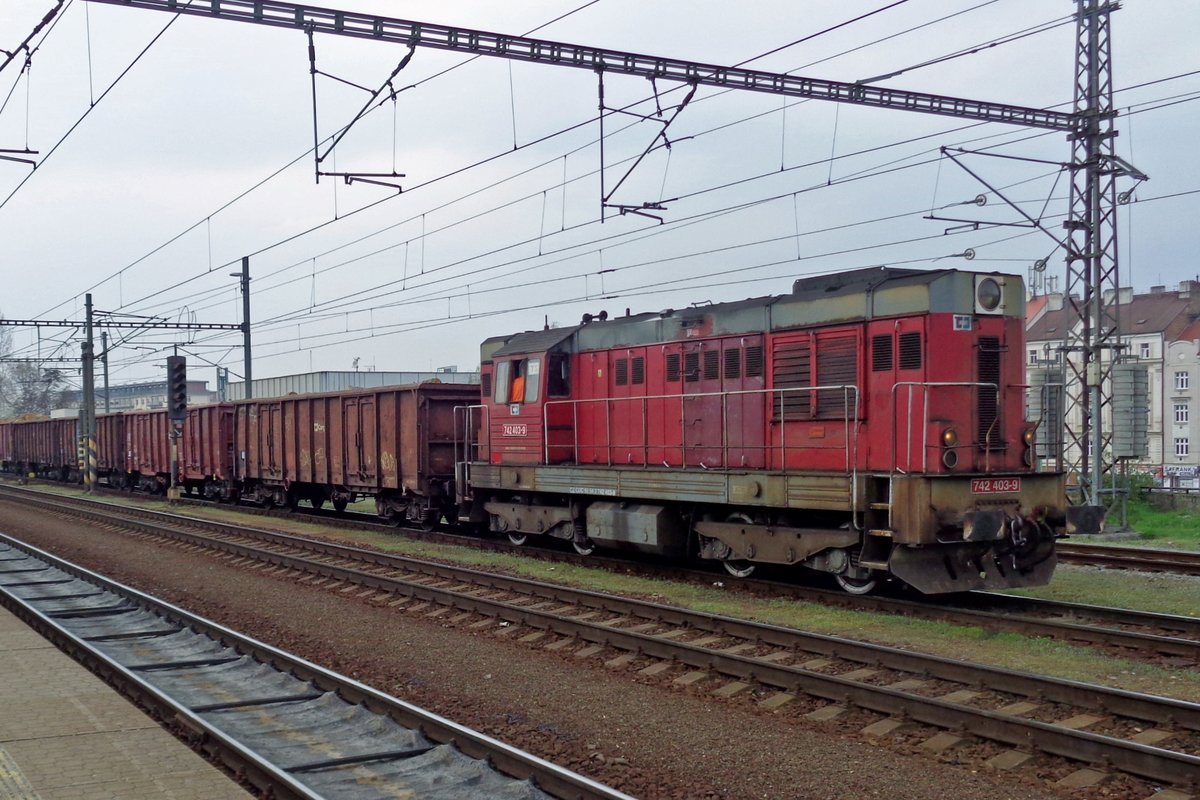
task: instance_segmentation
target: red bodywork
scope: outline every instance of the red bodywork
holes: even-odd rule
[[[112,477],[118,475],[123,476],[127,469],[128,457],[128,442],[126,432],[126,416],[120,413],[97,415],[97,467],[99,474]]]
[[[156,477],[169,482],[171,462],[169,433],[170,425],[166,410],[124,412],[127,443],[125,469],[127,473],[136,473],[144,479]]]
[[[586,464],[844,472],[853,469],[886,473],[894,469],[929,474],[1030,471],[1023,458],[1024,409],[1022,391],[996,390],[979,384],[1019,387],[1024,383],[1020,357],[1009,355],[1009,344],[1022,342],[1022,319],[1010,316],[977,317],[970,332],[954,331],[954,314],[926,314],[772,333],[705,338],[580,353],[523,355],[521,360],[570,358],[570,396],[548,396],[546,382],[535,400],[510,404],[499,389],[485,399],[489,432],[484,453],[493,464]],[[944,463],[942,434],[950,428],[956,435],[954,467]],[[483,365],[485,386],[494,382],[498,364]]]
[[[79,454],[76,433],[77,420],[71,419],[54,419],[11,423],[11,452],[13,462],[33,471],[41,473],[56,472],[65,477],[68,472],[79,468]]]
[[[233,479],[235,471],[233,424],[234,412],[232,403],[188,407],[181,434],[179,464],[180,478],[187,484],[200,486],[208,482],[225,482]]]
[[[237,477],[247,486],[258,485],[288,489],[294,485],[331,488],[341,492],[371,495],[386,493],[428,495],[432,482],[453,479],[456,447],[454,407],[479,403],[478,387],[460,384],[426,383],[415,385],[246,401],[233,404]]]

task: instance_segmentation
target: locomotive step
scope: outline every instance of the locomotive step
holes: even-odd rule
[[[894,532],[889,529],[870,529],[867,533],[872,536],[891,538]]]
[[[870,503],[870,510],[886,511],[890,510],[892,506],[890,502],[874,502]]]

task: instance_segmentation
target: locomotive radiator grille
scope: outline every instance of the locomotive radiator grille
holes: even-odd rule
[[[1002,444],[1002,435],[997,421],[998,408],[996,391],[990,387],[979,387],[977,397],[977,441],[980,447],[996,447]],[[999,385],[1001,372],[1000,362],[1001,358],[1000,340],[996,337],[980,337],[977,352],[978,382]]]

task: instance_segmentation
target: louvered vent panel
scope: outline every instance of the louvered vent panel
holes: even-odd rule
[[[852,337],[831,337],[818,340],[817,355],[817,385],[828,386],[840,385],[853,386],[857,384],[857,362],[856,339]],[[843,418],[848,414],[853,414],[854,402],[854,395],[852,391],[841,389],[831,389],[820,391],[817,403],[817,418]]]
[[[773,372],[772,377],[773,387],[777,389],[791,389],[811,386],[811,350],[808,342],[780,342],[775,345],[773,356]],[[793,420],[811,418],[811,401],[810,394],[806,392],[785,392],[774,396],[774,415],[776,419]]]
[[[899,340],[899,370],[911,370],[920,369],[922,365],[922,357],[921,334],[917,332],[900,333]]]
[[[735,380],[740,378],[741,370],[741,351],[735,348],[724,351],[724,378],[728,380]]]
[[[684,371],[685,381],[690,382],[695,382],[700,379],[699,362],[699,352],[689,352],[684,355]]]
[[[882,371],[890,371],[893,366],[893,361],[892,344],[893,338],[891,334],[886,334],[882,335],[877,335],[872,338],[872,369],[877,372]]]
[[[706,350],[704,353],[704,367],[703,376],[705,380],[714,380],[719,378],[720,351],[716,350]]]
[[[755,345],[746,347],[745,368],[745,373],[746,377],[762,377],[764,373],[763,358],[763,349],[761,345]]]
[[[486,373],[481,376],[481,393],[483,398],[490,398],[492,394],[492,376],[490,373]]]
[[[988,446],[994,447],[1000,445],[1003,439],[999,426],[992,427],[997,420],[997,392],[992,387],[978,387],[977,418],[978,422],[977,441],[981,446],[985,445],[985,438]],[[1000,363],[1000,340],[996,337],[980,337],[977,350],[978,382],[999,385],[1001,372]]]
[[[680,354],[676,353],[671,353],[666,355],[666,380],[669,382],[675,382],[680,380]]]
[[[629,366],[627,358],[621,358],[616,360],[615,365],[615,384],[618,386],[624,386],[628,384],[629,374]]]
[[[639,356],[632,359],[632,383],[636,385],[644,384],[645,380],[645,361],[644,357]]]

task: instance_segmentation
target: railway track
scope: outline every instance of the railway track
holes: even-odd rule
[[[1200,552],[1088,544],[1076,542],[1059,542],[1058,547],[1059,559],[1068,563],[1112,568],[1191,575],[1200,575]]]
[[[529,647],[544,648],[602,662],[610,668],[685,685],[708,685],[716,696],[733,697],[753,690],[768,709],[795,703],[810,705],[813,719],[833,719],[854,709],[879,716],[863,730],[880,735],[915,722],[931,729],[923,744],[932,751],[953,746],[972,736],[1013,748],[995,756],[1001,766],[1017,766],[1035,750],[1169,784],[1188,784],[1200,771],[1200,704],[1028,674],[796,630],[362,550],[270,532],[253,531],[185,518],[132,519],[117,508],[84,509],[65,504],[55,511],[137,531],[142,536],[215,553],[235,565],[252,565],[259,573],[341,592],[353,591],[365,601],[520,641]]]
[[[620,793],[436,715],[100,576],[0,534],[0,602],[66,651],[177,729],[260,791],[277,798],[358,798],[367,784],[380,796],[420,796],[426,798],[494,797],[521,800],[580,798],[632,800]]]
[[[711,584],[716,577],[731,588],[762,596],[783,597],[849,609],[933,620],[1003,632],[1049,637],[1074,643],[1112,649],[1124,656],[1151,661],[1168,658],[1200,663],[1200,618],[1036,599],[996,593],[978,592],[946,598],[913,599],[886,595],[854,596],[788,581],[749,579],[733,582],[722,574],[658,563],[592,555],[583,557],[569,550],[512,545],[506,541],[413,528],[403,533],[429,541],[509,553],[516,553],[627,572],[631,570],[657,577]],[[357,518],[317,511],[311,516],[339,527],[389,534],[397,528],[365,517]],[[180,518],[190,525],[222,530],[243,530],[192,517]],[[29,490],[0,486],[0,495],[41,498]],[[147,519],[162,518],[161,512],[121,505],[127,514],[142,514]],[[241,511],[272,517],[282,513],[253,507],[237,507]],[[89,500],[51,495],[63,503],[88,504]]]

